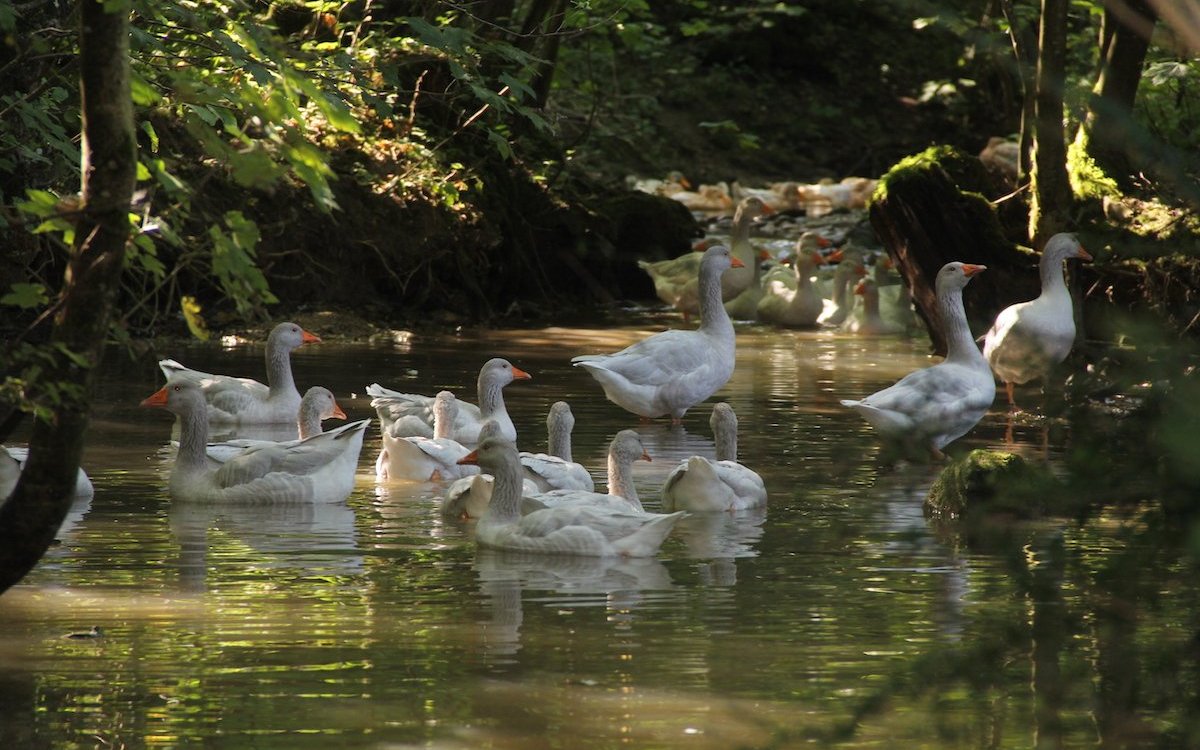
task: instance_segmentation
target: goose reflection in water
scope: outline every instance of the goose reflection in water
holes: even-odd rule
[[[360,573],[364,567],[356,535],[354,511],[346,504],[318,503],[225,504],[173,502],[168,511],[169,526],[180,547],[179,569],[182,581],[192,590],[203,590],[210,563],[208,557],[221,547],[214,545],[209,532],[218,531],[220,536],[235,539],[255,554],[254,564],[259,567],[302,568],[316,573],[341,575]]]
[[[487,653],[493,657],[509,657],[521,650],[520,629],[524,618],[523,597],[526,591],[549,592],[563,596],[544,603],[556,606],[600,606],[627,614],[635,610],[646,598],[645,592],[670,590],[675,587],[665,566],[654,558],[592,557],[538,554],[482,548],[477,551],[474,566],[481,594],[488,604],[492,619],[481,624],[481,637]]]

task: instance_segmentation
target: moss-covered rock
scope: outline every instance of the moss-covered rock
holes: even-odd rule
[[[973,282],[963,300],[974,331],[987,330],[999,308],[1037,296],[1038,276],[1033,258],[1018,251],[1014,243],[1006,236],[994,209],[982,193],[988,178],[979,159],[948,146],[934,146],[898,162],[882,179],[870,203],[870,222],[909,286],[919,313],[929,326],[935,352],[945,352],[933,283],[940,268],[948,262],[957,261],[986,265],[989,271]]]
[[[968,521],[997,514],[1024,519],[1040,517],[1048,511],[1048,500],[1061,485],[1045,467],[1031,463],[1015,453],[978,449],[951,463],[932,484],[925,503],[925,515],[939,519],[964,519]]]

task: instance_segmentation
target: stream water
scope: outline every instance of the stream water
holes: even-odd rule
[[[152,363],[110,358],[101,383],[84,459],[97,494],[75,508],[43,564],[0,600],[0,736],[2,747],[507,748],[957,747],[1162,746],[1195,704],[1195,660],[1178,663],[1193,635],[1198,591],[1193,577],[1160,549],[1151,566],[1121,563],[1139,543],[1118,519],[1084,526],[1048,522],[1023,532],[1017,544],[978,548],[924,520],[921,503],[939,468],[879,466],[873,433],[837,399],[864,395],[929,362],[923,341],[739,326],[737,371],[719,395],[740,415],[740,460],[762,474],[771,497],[765,514],[695,516],[682,522],[655,560],[545,559],[476,550],[470,527],[444,521],[436,511],[439,484],[375,481],[378,432],[373,426],[361,455],[356,488],[345,505],[257,508],[180,505],[168,498],[170,415],[136,405],[162,382]],[[688,454],[711,453],[707,403],[693,409],[682,428],[645,424],[608,402],[588,374],[567,364],[572,354],[615,349],[674,321],[650,315],[613,327],[486,331],[376,343],[306,345],[292,356],[298,384],[331,387],[351,419],[374,416],[362,391],[368,383],[428,393],[449,387],[472,402],[476,369],[491,355],[505,356],[534,377],[506,388],[506,401],[526,450],[545,450],[545,414],[551,402],[567,399],[575,413],[574,455],[602,484],[606,443],[619,428],[638,428],[654,461],[636,464],[636,486],[651,511],[666,473]],[[259,376],[261,346],[191,346],[168,354],[199,369]],[[1070,433],[1059,425],[1018,424],[1015,449],[1054,463]],[[951,451],[1003,444],[1007,418],[1000,397],[993,412]],[[64,638],[96,625],[102,637]]]

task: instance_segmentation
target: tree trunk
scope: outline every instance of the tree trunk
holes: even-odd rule
[[[1127,186],[1132,169],[1130,147],[1139,139],[1133,124],[1133,107],[1150,38],[1157,20],[1155,13],[1144,0],[1124,0],[1118,9],[1110,3],[1104,15],[1100,68],[1087,115],[1076,136],[1076,146],[1085,150],[1105,173]]]
[[[999,309],[1015,301],[1029,299],[1037,295],[1037,274],[1028,272],[1032,259],[1018,252],[1005,237],[991,205],[979,195],[987,181],[982,165],[977,158],[966,156],[948,147],[934,147],[919,155],[906,158],[884,176],[877,198],[871,202],[869,213],[871,224],[909,288],[918,313],[927,324],[934,353],[945,354],[946,346],[933,285],[937,273],[946,262],[959,261],[986,265],[989,270],[971,283],[964,295],[964,305],[973,331],[980,333],[989,326]]]
[[[87,420],[94,375],[104,347],[113,298],[118,285],[130,230],[129,209],[136,176],[136,143],[129,83],[129,6],[121,2],[110,13],[102,0],[84,0],[81,4],[80,57],[83,137],[81,166],[83,206],[64,283],[62,305],[56,317],[50,343],[55,358],[43,373],[43,382],[60,388],[61,400],[50,420],[36,420],[31,437],[29,458],[13,494],[0,509],[0,592],[8,589],[32,569],[50,545],[71,504]]]
[[[1066,149],[1063,125],[1063,87],[1065,68],[1066,34],[1068,0],[1042,0],[1042,4],[1035,89],[1035,128],[1029,232],[1032,245],[1039,250],[1050,236],[1067,228],[1068,214],[1072,199],[1066,164]]]
[[[1035,77],[1036,59],[1034,53],[1036,42],[1023,26],[1014,11],[1011,0],[1001,0],[1001,8],[1009,26],[1010,41],[1012,45],[1022,87],[1022,106],[1019,139],[1018,185],[1024,183],[1031,171],[1031,157],[1033,138]]]
[[[545,41],[545,45],[540,56],[541,60],[535,68],[535,74],[531,86],[535,93],[534,107],[544,108],[547,102],[555,70],[562,37],[561,26],[565,16],[566,0],[557,0],[546,22],[543,26],[543,31],[549,35]]]

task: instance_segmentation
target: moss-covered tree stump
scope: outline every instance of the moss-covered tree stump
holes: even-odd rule
[[[927,322],[935,353],[945,353],[945,343],[936,307],[934,278],[946,262],[957,261],[986,265],[989,271],[973,280],[963,298],[972,330],[981,332],[989,327],[997,312],[1007,305],[1036,297],[1040,288],[1035,255],[1021,252],[1005,235],[994,210],[981,191],[987,189],[988,178],[980,161],[949,146],[936,146],[899,162],[882,178],[870,204],[869,216],[873,227],[910,288],[919,315]]]
[[[931,487],[924,505],[925,516],[940,520],[963,519],[969,523],[997,515],[1018,519],[1038,518],[1047,512],[1050,500],[1061,485],[1045,467],[1028,462],[1019,455],[1007,452],[977,449],[947,466]]]

